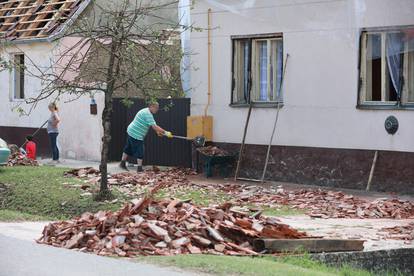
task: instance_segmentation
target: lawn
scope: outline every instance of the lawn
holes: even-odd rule
[[[172,266],[193,271],[218,275],[234,275],[257,276],[268,276],[272,275],[295,276],[327,276],[331,275],[354,276],[369,276],[374,275],[367,271],[355,269],[346,266],[339,268],[330,267],[309,259],[307,256],[299,258],[297,257],[289,257],[276,259],[272,257],[245,257],[225,256],[203,255],[179,255],[175,256],[149,257],[141,257],[137,259],[139,261],[166,266]]]
[[[85,192],[79,187],[83,180],[71,177],[64,177],[63,173],[68,169],[46,166],[38,167],[0,167],[0,221],[52,220],[68,219],[86,212],[96,212],[100,210],[117,210],[127,197],[114,190],[114,196],[119,199],[116,203],[94,201],[91,195],[81,195]],[[173,266],[190,270],[218,275],[334,275],[371,275],[370,273],[345,267],[340,269],[331,268],[305,258],[287,258],[275,261],[272,257],[259,258],[226,256],[200,255],[178,255],[180,256],[152,257],[142,257],[137,260],[167,266]],[[196,204],[205,205],[213,203],[220,203],[228,200],[228,196],[223,193],[214,193],[197,190],[183,189],[172,193],[162,190],[157,196],[158,198],[174,196],[183,199],[192,199]],[[287,215],[300,214],[301,212],[296,210],[282,207],[278,209],[273,208],[263,208],[265,215]]]
[[[81,189],[71,188],[71,185],[84,183],[80,180],[75,178],[68,178],[63,176],[64,171],[68,169],[47,166],[31,167],[16,166],[14,167],[0,167],[0,221],[39,220],[52,220],[67,219],[81,214],[86,211],[93,212],[100,210],[115,210],[120,207],[120,203],[100,202],[94,201],[91,195],[80,195],[85,192]],[[114,195],[119,197],[119,194]]]

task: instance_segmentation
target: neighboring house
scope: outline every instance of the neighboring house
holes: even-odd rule
[[[28,116],[20,115],[17,108],[21,107],[26,111],[30,109],[30,105],[26,104],[25,100],[35,97],[39,94],[42,88],[41,80],[31,74],[39,68],[50,68],[54,59],[58,56],[60,47],[71,47],[76,39],[61,36],[68,28],[83,16],[89,16],[89,9],[97,2],[102,5],[106,3],[117,4],[113,1],[107,0],[92,1],[88,0],[64,0],[58,1],[38,0],[16,1],[0,1],[0,54],[2,58],[13,63],[13,69],[0,71],[0,137],[4,139],[9,143],[22,144],[26,136],[36,131],[50,115],[47,106],[52,99],[44,100],[35,105]],[[101,117],[104,104],[103,94],[97,93],[92,93],[93,99],[88,95],[72,101],[73,97],[65,96],[59,98],[60,116],[62,121],[58,138],[62,157],[84,160],[100,160],[101,149],[102,125]],[[46,131],[42,130],[34,139],[38,144],[38,153],[42,156],[49,155],[49,143]],[[177,21],[177,11],[173,9],[159,10],[161,16],[168,15]],[[97,105],[97,114],[91,114],[90,105],[94,101]],[[105,62],[105,56],[101,55],[99,62]],[[148,20],[159,21],[159,18],[152,18]],[[122,96],[122,92],[116,92]]]
[[[303,0],[296,1],[278,0],[243,1],[196,0],[190,16],[193,24],[204,31],[191,33],[192,65],[196,69],[192,71],[192,115],[203,115],[207,101],[208,79],[208,45],[207,30],[208,10],[211,9],[211,72],[212,101],[207,114],[213,116],[213,141],[225,148],[238,151],[241,143],[249,105],[254,102],[246,140],[247,146],[242,165],[241,176],[260,179],[265,161],[266,152],[276,115],[276,103],[280,101],[281,107],[266,178],[271,180],[330,186],[365,189],[375,152],[379,151],[371,189],[414,193],[414,0],[327,0],[323,1]],[[393,135],[384,130],[385,119],[392,114],[400,123],[397,132]],[[283,86],[280,90],[284,64],[286,68]],[[284,63],[289,53],[288,62]]]
[[[27,111],[30,107],[23,101],[37,95],[41,89],[41,80],[31,75],[35,70],[33,63],[40,68],[49,68],[54,57],[54,53],[61,42],[59,36],[85,9],[92,1],[86,0],[70,1],[72,0],[60,1],[32,0],[30,1],[0,1],[0,30],[2,39],[6,37],[7,41],[2,40],[1,55],[4,59],[12,61],[13,66],[12,70],[4,70],[0,72],[0,136],[9,143],[20,144],[24,142],[25,136],[32,133],[46,121],[50,115],[47,106],[52,99],[39,102],[31,112],[29,116],[21,116],[16,109],[20,106]],[[61,156],[90,160],[98,160],[100,155],[101,126],[100,113],[103,107],[102,97],[98,95],[94,98],[98,105],[98,115],[90,115],[90,106],[91,98],[83,97],[76,101],[63,104],[68,98],[60,98],[60,114],[62,121],[60,128],[60,135],[58,139],[62,151]],[[46,132],[42,130],[35,139],[38,144],[39,154],[43,156],[49,154],[49,144]]]

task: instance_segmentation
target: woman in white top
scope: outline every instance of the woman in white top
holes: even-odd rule
[[[49,137],[52,150],[52,152],[53,162],[58,163],[59,161],[59,150],[57,146],[57,137],[59,133],[58,126],[60,122],[60,118],[58,114],[58,108],[55,102],[53,102],[48,105],[48,107],[51,113],[49,120],[48,118],[47,130]]]

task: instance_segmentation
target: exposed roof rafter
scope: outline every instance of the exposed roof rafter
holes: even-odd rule
[[[79,8],[81,7],[83,2],[87,2],[89,0],[6,0],[2,1],[0,0],[0,39],[16,40],[23,39],[25,40],[35,38],[46,38],[52,36],[56,30],[60,29],[59,26],[64,25],[74,14],[78,13]]]

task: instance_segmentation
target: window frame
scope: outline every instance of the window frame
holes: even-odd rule
[[[388,71],[387,64],[382,60],[386,59],[384,51],[385,49],[384,45],[386,42],[385,38],[389,32],[400,32],[405,29],[414,28],[412,25],[406,25],[404,26],[381,27],[371,28],[363,28],[360,33],[359,39],[358,64],[358,86],[357,103],[356,107],[360,109],[389,109],[393,110],[398,109],[414,109],[414,102],[408,102],[408,84],[407,77],[409,71],[408,64],[408,54],[404,54],[403,59],[403,66],[402,71],[403,73],[401,97],[395,101],[366,101],[366,71],[366,66],[367,60],[366,56],[367,50],[367,40],[369,34],[381,34],[382,68],[384,66]],[[385,90],[384,85],[385,79],[382,75],[381,94],[383,99]],[[404,45],[405,49],[407,49],[407,44]]]
[[[14,52],[10,54],[10,58],[13,62],[13,67],[11,71],[10,69],[11,79],[11,101],[25,101],[26,97],[26,84],[25,63],[25,54],[22,52]],[[16,67],[17,69],[16,58],[16,57],[23,57],[23,68],[20,70],[23,70],[23,79],[19,80],[24,82],[20,84],[20,89],[23,89],[17,93],[16,89]],[[18,94],[23,97],[16,97],[17,94]],[[21,71],[20,74],[18,75],[21,75]]]
[[[280,40],[282,43],[282,72],[284,67],[284,56],[283,33],[272,33],[268,34],[240,35],[235,35],[230,37],[232,46],[231,49],[231,92],[230,107],[247,107],[251,105],[259,107],[275,107],[279,105],[281,108],[283,105],[283,93],[280,93],[279,99],[274,101],[257,101],[253,100],[253,90],[257,85],[253,83],[253,72],[253,68],[257,62],[253,57],[254,53],[253,52],[254,45],[253,44],[257,41],[264,40],[268,41],[275,40]],[[246,40],[249,44],[248,49],[249,53],[248,66],[248,70],[247,93],[248,93],[247,97],[246,102],[235,102],[234,97],[236,92],[235,61],[236,42],[241,40]],[[277,90],[276,95],[277,97]],[[277,76],[277,70],[276,73]]]

